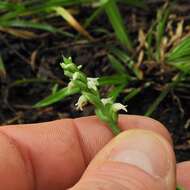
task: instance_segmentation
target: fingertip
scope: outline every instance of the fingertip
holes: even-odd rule
[[[80,183],[83,184],[84,180],[93,182],[93,177],[96,182],[103,181],[102,188],[109,184],[111,190],[115,188],[115,183],[110,185],[110,181],[114,181],[119,187],[123,187],[131,189],[140,189],[144,190],[148,188],[153,189],[174,189],[175,185],[175,159],[173,151],[171,145],[160,135],[150,131],[139,129],[137,130],[133,129],[122,133],[115,138],[101,150],[90,164],[85,173]],[[145,186],[144,181],[147,181]],[[130,169],[130,173],[128,172]]]
[[[157,133],[164,137],[172,146],[173,144],[172,139],[170,134],[169,132],[164,125],[160,122],[156,120],[149,117],[136,115],[120,115],[119,120],[119,126],[120,126],[122,130],[135,129],[144,129],[152,131]]]
[[[79,133],[81,141],[82,144],[87,162],[88,163],[95,156],[97,152],[109,142],[114,136],[109,128],[106,124],[102,122],[95,116],[88,116],[90,117],[85,117],[77,118],[73,120],[76,127]],[[167,129],[159,122],[151,118],[142,116],[132,115],[120,115],[119,118],[119,127],[124,131],[131,129],[143,129],[154,132],[161,135],[162,136],[171,144],[173,144],[172,141],[171,137]]]
[[[185,161],[187,162],[182,162],[177,164],[177,184],[182,187],[186,190],[190,190],[190,161]]]

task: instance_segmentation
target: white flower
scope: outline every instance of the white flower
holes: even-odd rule
[[[88,101],[85,97],[86,96],[81,95],[78,100],[78,102],[74,105],[76,105],[76,109],[79,110],[81,110],[82,111],[84,106],[86,105]]]
[[[101,99],[101,102],[105,105],[109,103],[113,103],[112,100],[112,98],[105,98]]]
[[[61,65],[61,66],[64,70],[68,70],[68,69],[73,67],[73,64],[71,63],[68,64],[64,63],[59,64]]]
[[[75,72],[72,77],[72,80],[76,80],[76,79],[80,78],[80,73],[79,72]]]
[[[127,111],[126,107],[128,107],[120,103],[114,103],[112,107],[114,111],[117,111],[122,110],[126,112],[127,112]]]
[[[99,86],[98,79],[100,78],[87,78],[87,84],[88,88],[94,89],[96,92],[97,89],[98,84]]]
[[[80,70],[82,67],[82,65],[78,65],[77,68]]]

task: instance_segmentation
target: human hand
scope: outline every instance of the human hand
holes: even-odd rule
[[[71,188],[71,190],[97,190],[101,189],[110,190],[123,190],[127,189],[136,190],[145,190],[149,189],[160,190],[175,190],[176,186],[176,178],[175,169],[176,165],[170,136],[166,129],[158,122],[152,119],[140,116],[120,116],[119,125],[122,129],[126,131],[114,138],[110,130],[95,117],[90,117],[75,119],[66,119],[37,124],[8,126],[0,128],[0,186],[2,190],[55,190]],[[188,190],[190,190],[190,162],[185,162],[177,165],[177,183]]]

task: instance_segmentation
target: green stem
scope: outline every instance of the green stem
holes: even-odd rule
[[[109,126],[112,131],[114,135],[118,135],[121,131],[121,130],[117,125],[113,124],[110,123]]]

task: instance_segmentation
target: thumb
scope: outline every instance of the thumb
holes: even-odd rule
[[[92,190],[117,190],[146,190],[150,189],[159,190],[175,190],[176,185],[175,182],[175,159],[172,147],[164,138],[154,132],[143,130],[137,129],[139,130],[131,130],[122,133],[115,138],[101,150],[98,154],[90,164],[87,169],[80,181],[71,189],[74,190],[86,190],[90,188]]]

